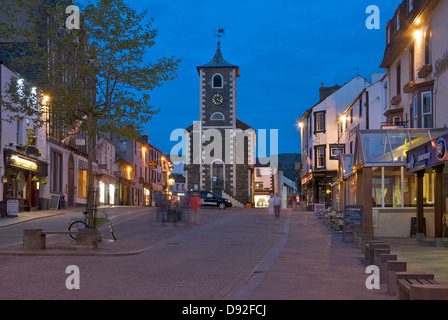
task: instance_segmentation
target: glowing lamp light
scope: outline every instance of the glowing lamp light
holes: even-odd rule
[[[421,42],[422,36],[423,34],[421,30],[418,29],[414,31],[414,36],[415,40],[419,43]]]

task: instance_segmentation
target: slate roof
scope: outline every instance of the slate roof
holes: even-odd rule
[[[226,67],[237,68],[239,67],[228,62],[223,58],[220,47],[220,43],[218,42],[216,53],[211,61],[203,65],[197,67],[198,69],[201,68],[217,68]]]

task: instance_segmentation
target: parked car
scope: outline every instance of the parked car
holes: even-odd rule
[[[206,206],[215,206],[219,208],[220,209],[224,209],[227,207],[232,207],[232,202],[229,200],[225,198],[219,196],[211,192],[207,191],[199,191],[195,192],[200,194],[199,195],[201,199],[201,205]],[[194,191],[190,191],[186,194],[190,197],[192,197],[195,193]]]

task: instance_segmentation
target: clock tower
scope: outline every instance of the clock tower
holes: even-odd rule
[[[200,119],[187,129],[187,148],[189,152],[187,164],[185,168],[186,174],[186,183],[189,190],[198,191],[211,191],[226,198],[230,198],[235,205],[240,206],[253,201],[253,173],[255,133],[254,129],[237,119],[237,79],[240,75],[239,67],[226,61],[221,52],[220,42],[218,42],[215,54],[211,61],[197,67],[199,78],[199,103]]]

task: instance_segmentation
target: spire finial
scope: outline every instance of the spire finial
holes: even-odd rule
[[[214,38],[218,38],[218,45],[220,45],[220,41],[225,35],[225,29],[224,27],[220,27],[220,29],[219,27],[216,33],[215,32]]]

